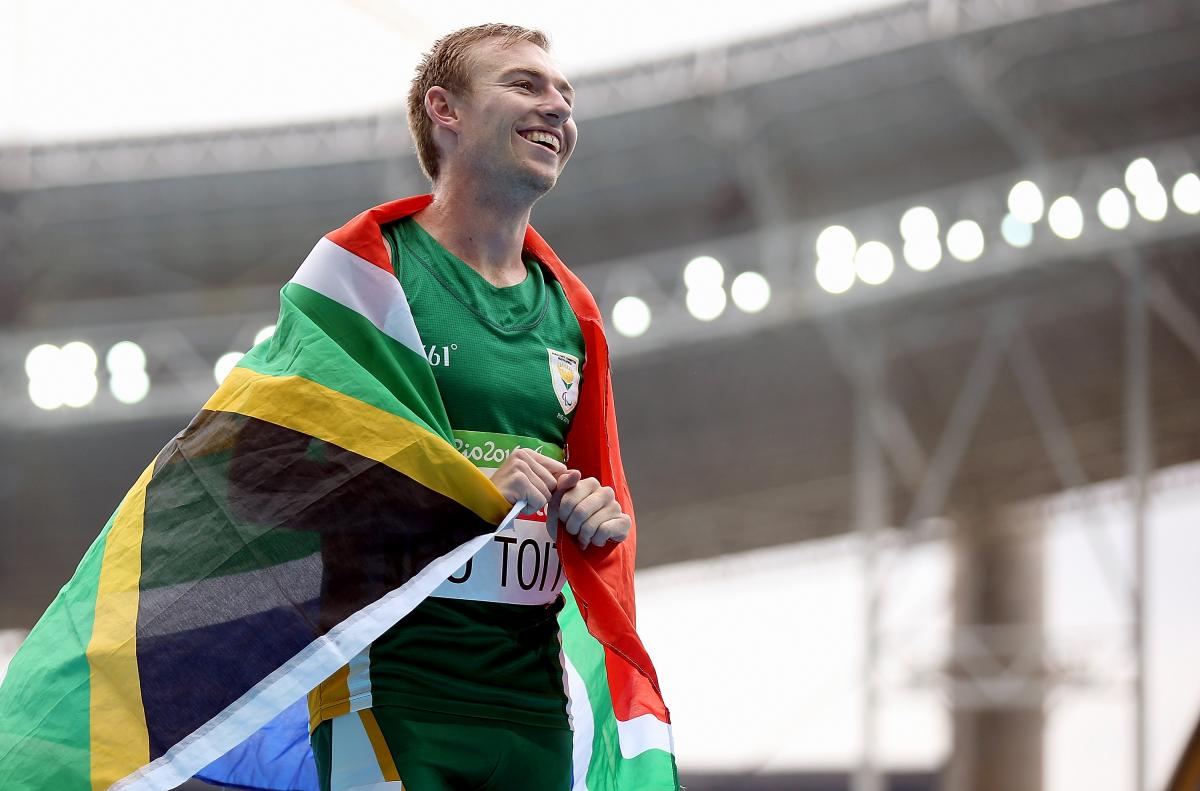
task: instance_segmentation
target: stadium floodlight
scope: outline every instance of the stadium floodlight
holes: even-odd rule
[[[129,405],[138,403],[145,399],[150,389],[150,380],[144,369],[130,368],[111,375],[109,381],[109,389],[114,398],[121,403]]]
[[[931,237],[936,238],[939,232],[938,220],[934,212],[926,206],[915,206],[905,211],[900,220],[899,227],[902,238],[908,241],[924,239]]]
[[[271,324],[260,329],[256,334],[254,338],[253,345],[257,345],[269,339],[274,335],[276,328],[276,324]]]
[[[1052,231],[1061,238],[1071,240],[1078,238],[1081,234],[1083,229],[1083,214],[1079,204],[1072,196],[1061,196],[1052,203],[1047,214],[1047,219]]]
[[[702,321],[711,321],[722,314],[727,304],[727,297],[724,289],[718,285],[713,287],[689,289],[686,298],[686,306],[690,314],[695,318]]]
[[[62,401],[66,407],[80,408],[92,402],[98,390],[96,371],[98,360],[94,349],[87,343],[80,341],[73,341],[64,345],[59,352],[59,370]]]
[[[137,343],[130,341],[121,341],[111,346],[105,357],[107,370],[113,374],[125,371],[144,370],[147,359],[143,350]]]
[[[852,260],[819,259],[816,265],[815,270],[816,280],[822,289],[831,294],[842,294],[852,287],[856,278],[855,269]]]
[[[106,366],[109,372],[109,390],[115,399],[124,404],[137,404],[146,398],[150,388],[150,380],[145,370],[146,358],[145,353],[139,345],[131,341],[121,341],[111,346],[106,355]]]
[[[1001,221],[1000,230],[1002,238],[1011,246],[1015,248],[1026,248],[1032,243],[1034,232],[1032,225],[1019,219],[1014,215],[1008,212]]]
[[[1180,211],[1191,215],[1200,214],[1200,177],[1195,173],[1185,173],[1175,182],[1172,192],[1172,196],[1177,207]]]
[[[25,370],[29,379],[28,390],[32,402],[39,408],[46,410],[53,410],[63,405],[63,395],[61,387],[60,364],[60,348],[51,344],[39,344],[28,353],[25,360]]]
[[[946,244],[949,251],[954,257],[963,262],[972,262],[978,259],[983,253],[985,244],[984,236],[980,225],[972,220],[960,220],[952,225],[949,229],[946,236]]]
[[[825,260],[833,262],[851,262],[857,249],[856,239],[853,234],[848,228],[838,225],[826,227],[818,236],[815,244],[818,260]]]
[[[1155,181],[1152,185],[1148,185],[1135,195],[1135,206],[1139,214],[1145,219],[1152,222],[1159,222],[1165,218],[1169,205],[1168,198],[1165,188]]]
[[[1036,184],[1028,180],[1023,180],[1014,185],[1008,194],[1007,205],[1010,213],[1018,220],[1031,225],[1037,222],[1042,218],[1044,210],[1044,199],[1041,191]]]
[[[230,351],[221,355],[216,362],[213,370],[215,379],[218,385],[222,384],[225,379],[241,360],[244,355],[242,352]]]
[[[903,247],[903,255],[910,268],[920,272],[930,271],[940,263],[942,256],[941,244],[935,235],[906,240]]]
[[[718,260],[710,256],[699,256],[691,260],[685,267],[683,275],[684,281],[689,290],[701,290],[715,288],[719,289],[724,281],[724,269]]]
[[[747,271],[738,275],[731,284],[731,294],[734,304],[742,311],[748,313],[758,313],[766,307],[770,300],[771,294],[770,285],[766,278],[758,272]]]
[[[1097,204],[1097,214],[1102,224],[1106,227],[1113,230],[1124,230],[1130,223],[1130,205],[1125,192],[1117,186],[1104,191]]]
[[[25,360],[25,370],[30,381],[40,379],[49,379],[55,377],[58,371],[59,348],[51,344],[39,344],[28,353]]]
[[[894,270],[894,260],[892,252],[884,243],[877,241],[868,241],[861,246],[855,254],[854,263],[855,271],[859,279],[870,285],[878,285],[888,281]]]
[[[627,296],[618,300],[613,307],[612,316],[614,326],[621,335],[632,338],[641,336],[649,327],[651,320],[651,313],[649,307],[645,301],[635,296]]]
[[[43,410],[53,410],[63,406],[63,394],[59,383],[56,379],[47,377],[30,378],[28,389],[29,396],[34,405]]]
[[[1125,170],[1124,179],[1126,187],[1130,193],[1136,196],[1158,184],[1157,172],[1152,162],[1144,156],[1130,163]]]
[[[90,345],[81,341],[73,341],[64,345],[60,351],[60,364],[63,370],[69,374],[94,374],[98,363],[97,355]]]

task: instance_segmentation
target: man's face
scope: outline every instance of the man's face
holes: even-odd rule
[[[522,42],[504,48],[497,39],[479,43],[473,50],[472,82],[469,95],[458,100],[460,122],[456,149],[452,155],[493,187],[524,196],[532,192],[534,200],[552,188],[575,147],[577,131],[572,115],[573,90],[545,51],[532,43]]]

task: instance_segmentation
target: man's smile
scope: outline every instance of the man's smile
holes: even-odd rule
[[[545,130],[535,129],[531,130],[524,130],[517,133],[522,137],[532,143],[549,150],[556,154],[560,152],[562,145],[561,137],[556,133]]]

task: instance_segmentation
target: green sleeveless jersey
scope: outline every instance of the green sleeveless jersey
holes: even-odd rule
[[[500,534],[405,618],[309,697],[314,723],[353,710],[386,705],[568,729],[557,615],[563,604],[559,593],[565,581],[544,512],[517,520],[515,530]],[[523,446],[560,460],[580,390],[584,354],[583,334],[559,283],[536,260],[526,258],[526,280],[512,287],[496,287],[444,248],[411,217],[383,227],[396,274],[403,286],[451,423],[457,448],[487,475],[499,467],[512,451]]]

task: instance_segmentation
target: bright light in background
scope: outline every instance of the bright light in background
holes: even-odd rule
[[[852,260],[819,259],[815,268],[816,280],[822,289],[831,294],[842,294],[851,288],[855,280],[855,268]]]
[[[1168,198],[1165,188],[1157,182],[1145,186],[1135,194],[1135,206],[1139,214],[1148,221],[1159,222],[1165,218],[1168,208]]]
[[[1001,235],[1010,246],[1017,248],[1024,248],[1029,246],[1033,239],[1033,226],[1027,222],[1021,220],[1010,213],[1005,215],[1000,226]]]
[[[1024,180],[1014,185],[1008,194],[1007,203],[1009,211],[1016,219],[1028,224],[1036,223],[1042,218],[1044,210],[1044,198],[1039,188],[1032,181]]]
[[[39,408],[46,410],[53,410],[63,405],[63,398],[58,385],[58,372],[60,351],[58,347],[50,344],[40,344],[32,349],[27,355],[24,366],[29,380],[28,391],[32,402]]]
[[[612,310],[612,317],[614,326],[621,335],[632,338],[641,336],[649,327],[651,320],[651,312],[646,302],[635,296],[626,296],[617,301]]]
[[[27,376],[31,380],[53,376],[57,371],[57,363],[59,352],[58,347],[50,344],[40,344],[34,348],[27,354],[24,365]]]
[[[91,346],[81,341],[72,341],[60,348],[50,344],[41,344],[30,351],[25,360],[25,369],[29,379],[28,390],[32,402],[41,409],[52,410],[64,406],[80,408],[92,402],[98,390],[98,384],[96,376],[97,357]]]
[[[924,237],[905,241],[903,249],[903,253],[905,260],[912,269],[922,272],[930,271],[940,263],[942,256],[941,244],[936,237]]]
[[[930,208],[922,206],[917,206],[909,209],[904,213],[898,225],[902,236],[906,240],[912,240],[938,236],[939,230],[937,217]]]
[[[818,284],[826,291],[833,294],[842,294],[853,285],[856,276],[854,262],[854,257],[857,250],[857,242],[852,232],[844,226],[835,225],[825,228],[818,236],[814,245],[818,258],[815,273]]]
[[[253,345],[257,345],[274,336],[276,328],[275,323],[264,327],[257,332],[254,338]]]
[[[726,306],[727,298],[724,290],[718,286],[714,288],[690,289],[686,297],[686,305],[689,312],[694,318],[703,321],[711,321],[722,314]]]
[[[224,354],[219,357],[214,366],[214,377],[218,385],[222,384],[231,371],[233,370],[245,354],[241,352],[231,351]]]
[[[74,341],[66,344],[60,349],[59,364],[59,385],[61,389],[63,405],[78,409],[91,403],[98,390],[98,382],[96,377],[97,355],[90,345],[81,341]]]
[[[947,232],[946,239],[947,248],[954,257],[963,262],[972,262],[976,260],[982,255],[985,245],[984,235],[979,224],[972,220],[960,220],[952,225]]]
[[[1188,214],[1200,214],[1200,177],[1195,173],[1186,173],[1176,181],[1172,191],[1172,195],[1177,208],[1181,211]]]
[[[1156,168],[1149,159],[1143,157],[1135,160],[1127,166],[1124,176],[1125,185],[1129,192],[1136,196],[1145,190],[1151,188],[1158,183]]]
[[[1121,230],[1127,227],[1130,221],[1130,205],[1125,192],[1116,186],[1104,192],[1097,203],[1097,214],[1102,224],[1106,227],[1113,230]]]
[[[855,272],[859,278],[869,285],[878,285],[888,281],[894,270],[894,259],[891,251],[884,243],[877,241],[868,241],[861,246],[855,254],[854,263]]]
[[[734,304],[741,310],[748,313],[757,313],[764,309],[769,302],[771,294],[769,283],[765,277],[757,272],[749,271],[740,274],[734,279],[731,285],[731,294]]]
[[[835,225],[826,228],[818,235],[815,245],[818,260],[843,261],[852,261],[857,248],[855,236],[847,227]]]
[[[686,265],[683,276],[687,288],[686,305],[689,312],[693,317],[703,321],[710,321],[721,315],[727,303],[727,297],[722,285],[724,281],[724,270],[720,262],[710,256],[700,256],[693,259]]]
[[[938,238],[939,228],[937,217],[930,208],[922,206],[909,208],[903,215],[899,224],[901,235],[904,239],[903,252],[905,260],[912,269],[922,272],[929,271],[938,265],[942,256],[941,245]]]
[[[1061,196],[1052,203],[1047,214],[1047,219],[1052,231],[1061,238],[1070,240],[1078,238],[1081,234],[1083,229],[1083,214],[1079,204],[1072,196]]]
[[[146,358],[145,353],[139,345],[130,341],[122,341],[113,345],[106,355],[106,366],[109,372],[109,388],[115,399],[125,404],[133,404],[141,402],[148,394],[150,387],[150,380],[145,370]]]
[[[692,259],[686,266],[683,275],[684,281],[688,289],[699,290],[722,286],[724,278],[724,270],[719,261],[710,256],[700,256]]]

